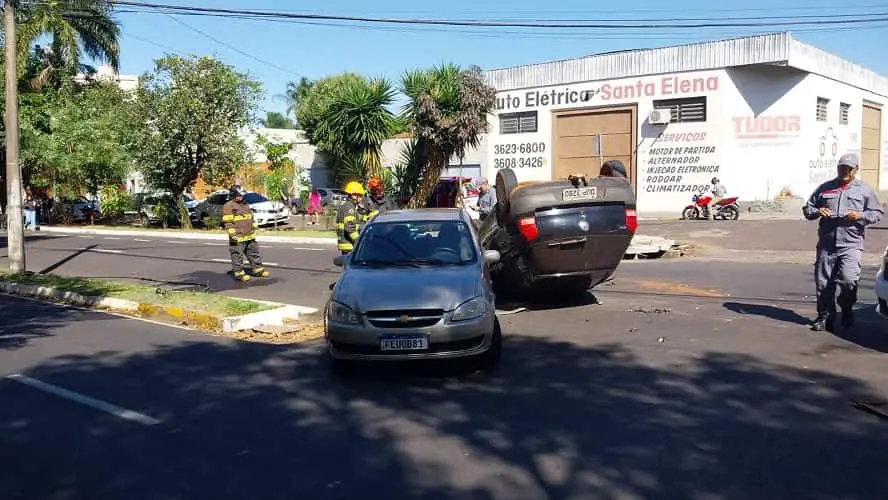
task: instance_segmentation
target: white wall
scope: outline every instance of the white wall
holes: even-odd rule
[[[497,93],[500,109],[492,115],[485,175],[495,179],[497,160],[507,156],[498,154],[496,145],[539,143],[545,144],[545,152],[509,155],[513,157],[543,156],[541,167],[515,169],[520,180],[551,180],[552,111],[636,103],[638,108],[637,155],[637,188],[639,213],[678,212],[688,203],[695,188],[708,185],[712,177],[719,177],[731,195],[746,200],[774,199],[783,189],[805,198],[821,182],[835,175],[835,162],[844,152],[860,150],[862,99],[885,104],[886,98],[823,77],[784,67],[751,66],[720,70],[586,83]],[[702,123],[674,123],[657,127],[646,122],[654,100],[705,95],[707,99],[707,121]],[[497,114],[538,109],[538,133],[499,135]],[[527,93],[537,91],[592,92],[587,102],[529,106]],[[705,79],[710,90],[679,95],[664,95],[663,79],[676,77],[683,79]],[[880,188],[888,189],[888,115],[887,108],[883,113],[883,135]],[[830,99],[827,122],[816,122],[816,101],[818,96]],[[848,125],[839,124],[839,102],[851,103]],[[677,165],[669,162],[676,157],[684,159]],[[635,90],[618,94],[627,85]],[[825,156],[820,156],[822,142]]]

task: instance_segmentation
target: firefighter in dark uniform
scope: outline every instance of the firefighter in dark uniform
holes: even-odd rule
[[[362,223],[365,219],[367,212],[367,207],[364,201],[365,190],[359,182],[353,181],[346,184],[345,191],[349,198],[338,207],[336,220],[337,228],[337,240],[338,248],[343,256],[352,251],[359,235]]]
[[[369,195],[365,201],[366,210],[367,212],[364,218],[365,222],[378,214],[391,210],[395,210],[399,208],[390,197],[385,194],[383,182],[377,177],[372,177],[368,182]]]
[[[244,271],[244,256],[248,260],[253,274],[258,277],[265,277],[269,276],[262,263],[255,231],[258,226],[254,221],[252,211],[248,204],[244,203],[245,190],[240,185],[235,185],[230,189],[229,200],[223,207],[222,221],[229,238],[229,248],[234,277],[245,282],[252,278]]]

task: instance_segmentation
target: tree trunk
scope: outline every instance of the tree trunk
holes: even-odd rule
[[[190,214],[185,204],[183,193],[184,191],[175,194],[175,199],[177,200],[177,204],[179,213],[181,228],[184,230],[191,230],[192,226],[190,218]]]
[[[435,155],[430,158],[428,166],[424,170],[420,184],[409,204],[409,208],[424,208],[438,181],[445,164],[446,160],[442,160],[439,155]]]

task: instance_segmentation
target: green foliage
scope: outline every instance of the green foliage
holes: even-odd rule
[[[391,134],[396,118],[388,108],[394,101],[395,91],[390,83],[383,79],[370,79],[351,73],[340,75],[326,78],[316,82],[297,108],[297,119],[309,140],[320,152],[325,153],[330,161],[328,165],[333,171],[335,183],[341,183],[346,180],[366,181],[370,176],[381,174],[381,145]]]
[[[201,176],[210,184],[230,176],[235,168],[246,161],[246,149],[237,131],[252,122],[261,90],[261,85],[214,58],[167,56],[155,61],[155,70],[142,76],[131,120],[135,129],[131,135],[128,149],[149,184],[158,189],[170,192],[178,199],[180,216],[183,227],[190,227],[190,217],[180,195]]]
[[[262,127],[276,129],[296,129],[296,124],[291,119],[278,112],[267,112],[265,118],[258,121]]]
[[[409,99],[404,110],[405,115],[410,117],[410,129],[417,142],[417,147],[422,149],[428,160],[428,167],[423,169],[422,180],[411,204],[416,207],[423,203],[440,177],[440,173],[453,156],[463,157],[468,148],[478,146],[482,135],[487,131],[489,114],[495,103],[495,89],[485,83],[480,68],[474,67],[465,70],[454,64],[446,64],[432,69],[406,72],[402,80],[402,89]]]
[[[132,201],[128,193],[116,186],[104,186],[101,192],[101,196],[100,209],[104,216],[111,218],[113,220],[121,217],[126,209],[131,205]]]
[[[417,190],[421,180],[423,172],[428,164],[428,159],[425,151],[417,140],[413,139],[405,144],[398,162],[396,163],[391,172],[393,179],[394,188],[398,199],[411,199]]]
[[[305,77],[301,77],[298,82],[288,82],[284,97],[287,102],[287,108],[286,112],[287,116],[297,117],[297,110],[300,104],[308,95],[316,83]],[[297,119],[296,125],[299,126],[300,124]]]
[[[122,184],[131,164],[125,149],[130,130],[128,117],[130,105],[123,91],[111,83],[98,83],[82,87],[72,84],[65,85],[54,97],[47,110],[50,126],[50,134],[41,143],[45,149],[40,153],[44,164],[52,166],[58,179],[67,184],[84,188],[91,193],[96,193],[104,186],[118,186]]]
[[[276,143],[261,135],[257,139],[257,143],[264,149],[264,153],[270,165],[268,172],[263,173],[261,180],[265,186],[268,197],[274,201],[282,201],[287,198],[293,187],[293,179],[295,175],[295,164],[288,156],[294,146],[294,143]]]

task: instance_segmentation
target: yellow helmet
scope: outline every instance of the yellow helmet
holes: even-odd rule
[[[352,194],[363,195],[365,192],[364,188],[361,183],[356,181],[352,181],[347,184],[344,191],[348,194]]]

